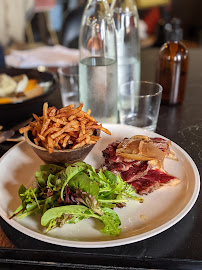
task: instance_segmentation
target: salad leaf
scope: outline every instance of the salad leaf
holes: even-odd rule
[[[58,202],[57,202],[59,195],[57,194],[53,194],[53,195],[45,199],[44,201],[42,213],[44,213],[49,209],[55,207],[59,206],[58,205]]]
[[[75,190],[79,188],[84,191],[88,193],[97,198],[99,193],[99,188],[98,184],[94,181],[91,180],[87,174],[83,172],[80,172],[72,178],[69,182],[68,185],[70,188],[71,189],[75,191]]]
[[[65,217],[65,221],[68,221],[68,219],[72,220],[71,219],[76,216],[78,218],[79,216],[79,220],[92,217],[98,218],[99,217],[90,210],[90,209],[85,206],[79,205],[69,205],[67,206],[55,207],[48,210],[44,213],[41,219],[41,225],[47,227],[47,231],[56,227],[58,223],[61,223],[61,217]],[[74,223],[76,220],[77,219],[74,219]]]
[[[37,182],[37,188],[31,188],[26,189],[24,185],[20,185],[18,193],[22,203],[13,214],[11,218],[15,216],[22,218],[32,214],[41,213],[41,224],[46,227],[48,231],[58,226],[62,226],[67,223],[76,223],[83,219],[91,218],[95,218],[102,222],[104,226],[101,230],[104,234],[117,236],[121,231],[120,227],[121,223],[119,218],[113,208],[125,206],[129,198],[142,202],[142,198],[136,196],[134,188],[119,176],[121,175],[115,176],[112,172],[100,169],[97,173],[95,168],[83,161],[72,164],[67,164],[64,167],[53,164],[40,165],[40,170],[35,173],[35,177]]]
[[[40,166],[40,171],[36,171],[35,173],[35,177],[38,185],[40,187],[45,187],[47,183],[49,175],[58,175],[58,178],[62,178],[63,174],[64,174],[65,168],[61,166],[53,164],[45,164]]]
[[[121,230],[119,227],[121,224],[121,222],[117,214],[112,209],[108,208],[104,208],[102,209],[104,213],[103,215],[99,217],[99,220],[103,222],[104,226],[104,228],[100,230],[107,235],[111,235],[116,236],[120,234]]]
[[[63,202],[64,200],[63,195],[66,184],[67,185],[71,178],[72,178],[78,173],[82,171],[84,171],[90,166],[83,162],[77,162],[75,163],[74,163],[68,166],[67,167],[65,171],[66,176],[66,180],[63,185],[61,189],[61,198]]]
[[[107,189],[110,190],[111,188],[111,183],[109,179],[107,179],[103,171],[100,169],[98,173],[96,175],[96,179],[95,177],[96,181],[98,181],[100,184],[102,189],[107,190]]]
[[[38,186],[41,187],[45,187],[48,179],[49,173],[46,171],[36,171],[35,174],[35,178]]]
[[[121,230],[119,227],[121,223],[119,218],[117,214],[112,210],[107,208],[103,208],[104,215],[100,216],[96,214],[94,214],[91,210],[84,206],[79,205],[70,205],[68,206],[56,207],[48,210],[44,213],[41,219],[41,225],[47,227],[47,232],[55,227],[64,225],[66,223],[75,223],[83,219],[86,219],[92,217],[98,219],[104,224],[104,228],[100,230],[108,235],[113,235],[115,236],[119,234]]]
[[[109,180],[111,184],[116,184],[117,182],[117,178],[111,171],[105,170],[104,173],[105,177]]]
[[[75,198],[77,201],[78,202],[84,205],[85,205],[90,208],[93,212],[98,214],[101,215],[103,214],[103,212],[101,208],[101,204],[99,203],[98,202],[95,197],[88,193],[83,191],[82,190],[78,188],[76,191],[75,196]]]
[[[65,170],[65,167],[60,166],[55,164],[43,164],[45,165],[40,165],[40,171],[44,171],[48,173],[49,174],[51,174],[55,175],[57,173],[63,171],[61,170]]]
[[[59,191],[61,188],[64,182],[63,177],[59,178],[61,177],[57,175],[59,174],[53,175],[51,174],[48,176],[47,185],[51,190],[55,191]]]
[[[32,189],[31,187],[28,189],[25,188],[24,185],[21,185],[18,192],[19,196],[22,201],[22,204],[26,206],[27,204],[35,202],[37,203],[37,192],[38,190],[36,188]]]

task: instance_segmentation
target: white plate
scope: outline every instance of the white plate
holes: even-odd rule
[[[21,142],[8,151],[0,160],[0,214],[5,221],[16,229],[25,234],[34,238],[50,243],[64,246],[84,248],[98,248],[116,246],[132,243],[151,237],[160,233],[171,227],[184,217],[193,206],[198,196],[200,187],[200,178],[198,170],[190,156],[184,150],[174,143],[172,143],[172,148],[180,161],[169,160],[165,160],[165,169],[170,173],[182,179],[181,183],[175,187],[164,187],[144,197],[144,203],[139,203],[134,201],[130,201],[125,208],[116,210],[122,222],[122,233],[117,237],[104,236],[99,230],[101,224],[93,219],[84,220],[76,224],[66,224],[61,228],[57,228],[45,234],[40,222],[40,216],[30,216],[23,219],[15,218],[9,221],[9,217],[21,202],[18,196],[18,188],[22,184],[29,188],[34,180],[34,172],[39,169],[39,165],[43,164],[41,161],[25,142]],[[161,136],[155,133],[145,131],[141,129],[129,126],[105,124],[104,126],[110,130],[112,134],[111,136],[102,133],[102,138],[93,149],[85,161],[96,167],[98,167],[103,161],[102,152],[108,144],[117,139],[120,139],[138,134],[146,135],[152,137]]]

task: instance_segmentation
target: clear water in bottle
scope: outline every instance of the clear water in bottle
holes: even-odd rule
[[[134,57],[130,57],[132,58],[123,58],[125,59],[120,58],[118,61],[118,84],[119,86],[123,84],[124,83],[131,81],[139,81],[140,79],[140,60]]]
[[[113,90],[117,88],[117,68],[116,61],[112,59],[103,57],[90,57],[81,60],[79,64],[79,68],[80,74],[79,78],[80,90],[80,101],[82,101],[84,105],[83,110],[87,111],[88,108],[91,109],[93,117],[100,123],[117,123],[117,91]]]

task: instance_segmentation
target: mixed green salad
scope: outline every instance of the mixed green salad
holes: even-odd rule
[[[101,230],[104,234],[116,236],[120,234],[121,230],[120,226],[121,222],[119,217],[113,209],[116,207],[124,207],[129,199],[131,199],[143,202],[142,198],[136,196],[135,191],[132,186],[122,180],[120,176],[116,176],[110,171],[100,169],[97,173],[95,168],[84,162],[77,162],[70,165],[67,164],[63,167],[58,165],[50,164],[40,166],[40,170],[35,172],[36,183],[36,187],[26,189],[24,185],[20,186],[18,193],[22,203],[16,210],[10,218],[17,216],[23,218],[32,214],[41,214],[41,225],[46,227],[47,232],[56,227],[60,227],[67,223],[71,224],[76,223],[84,219],[93,218],[100,220],[103,224],[103,228]]]

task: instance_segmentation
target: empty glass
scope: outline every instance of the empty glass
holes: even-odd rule
[[[58,68],[58,72],[60,84],[60,90],[62,102],[64,107],[70,104],[75,104],[73,105],[78,106],[80,102],[79,101],[79,81],[78,70],[78,66],[68,66],[66,67],[62,67]]]
[[[119,101],[119,115],[120,123],[134,126],[142,128],[147,130],[154,131],[156,130],[161,100],[162,90],[162,86],[156,83],[143,81],[130,81],[120,86]]]

